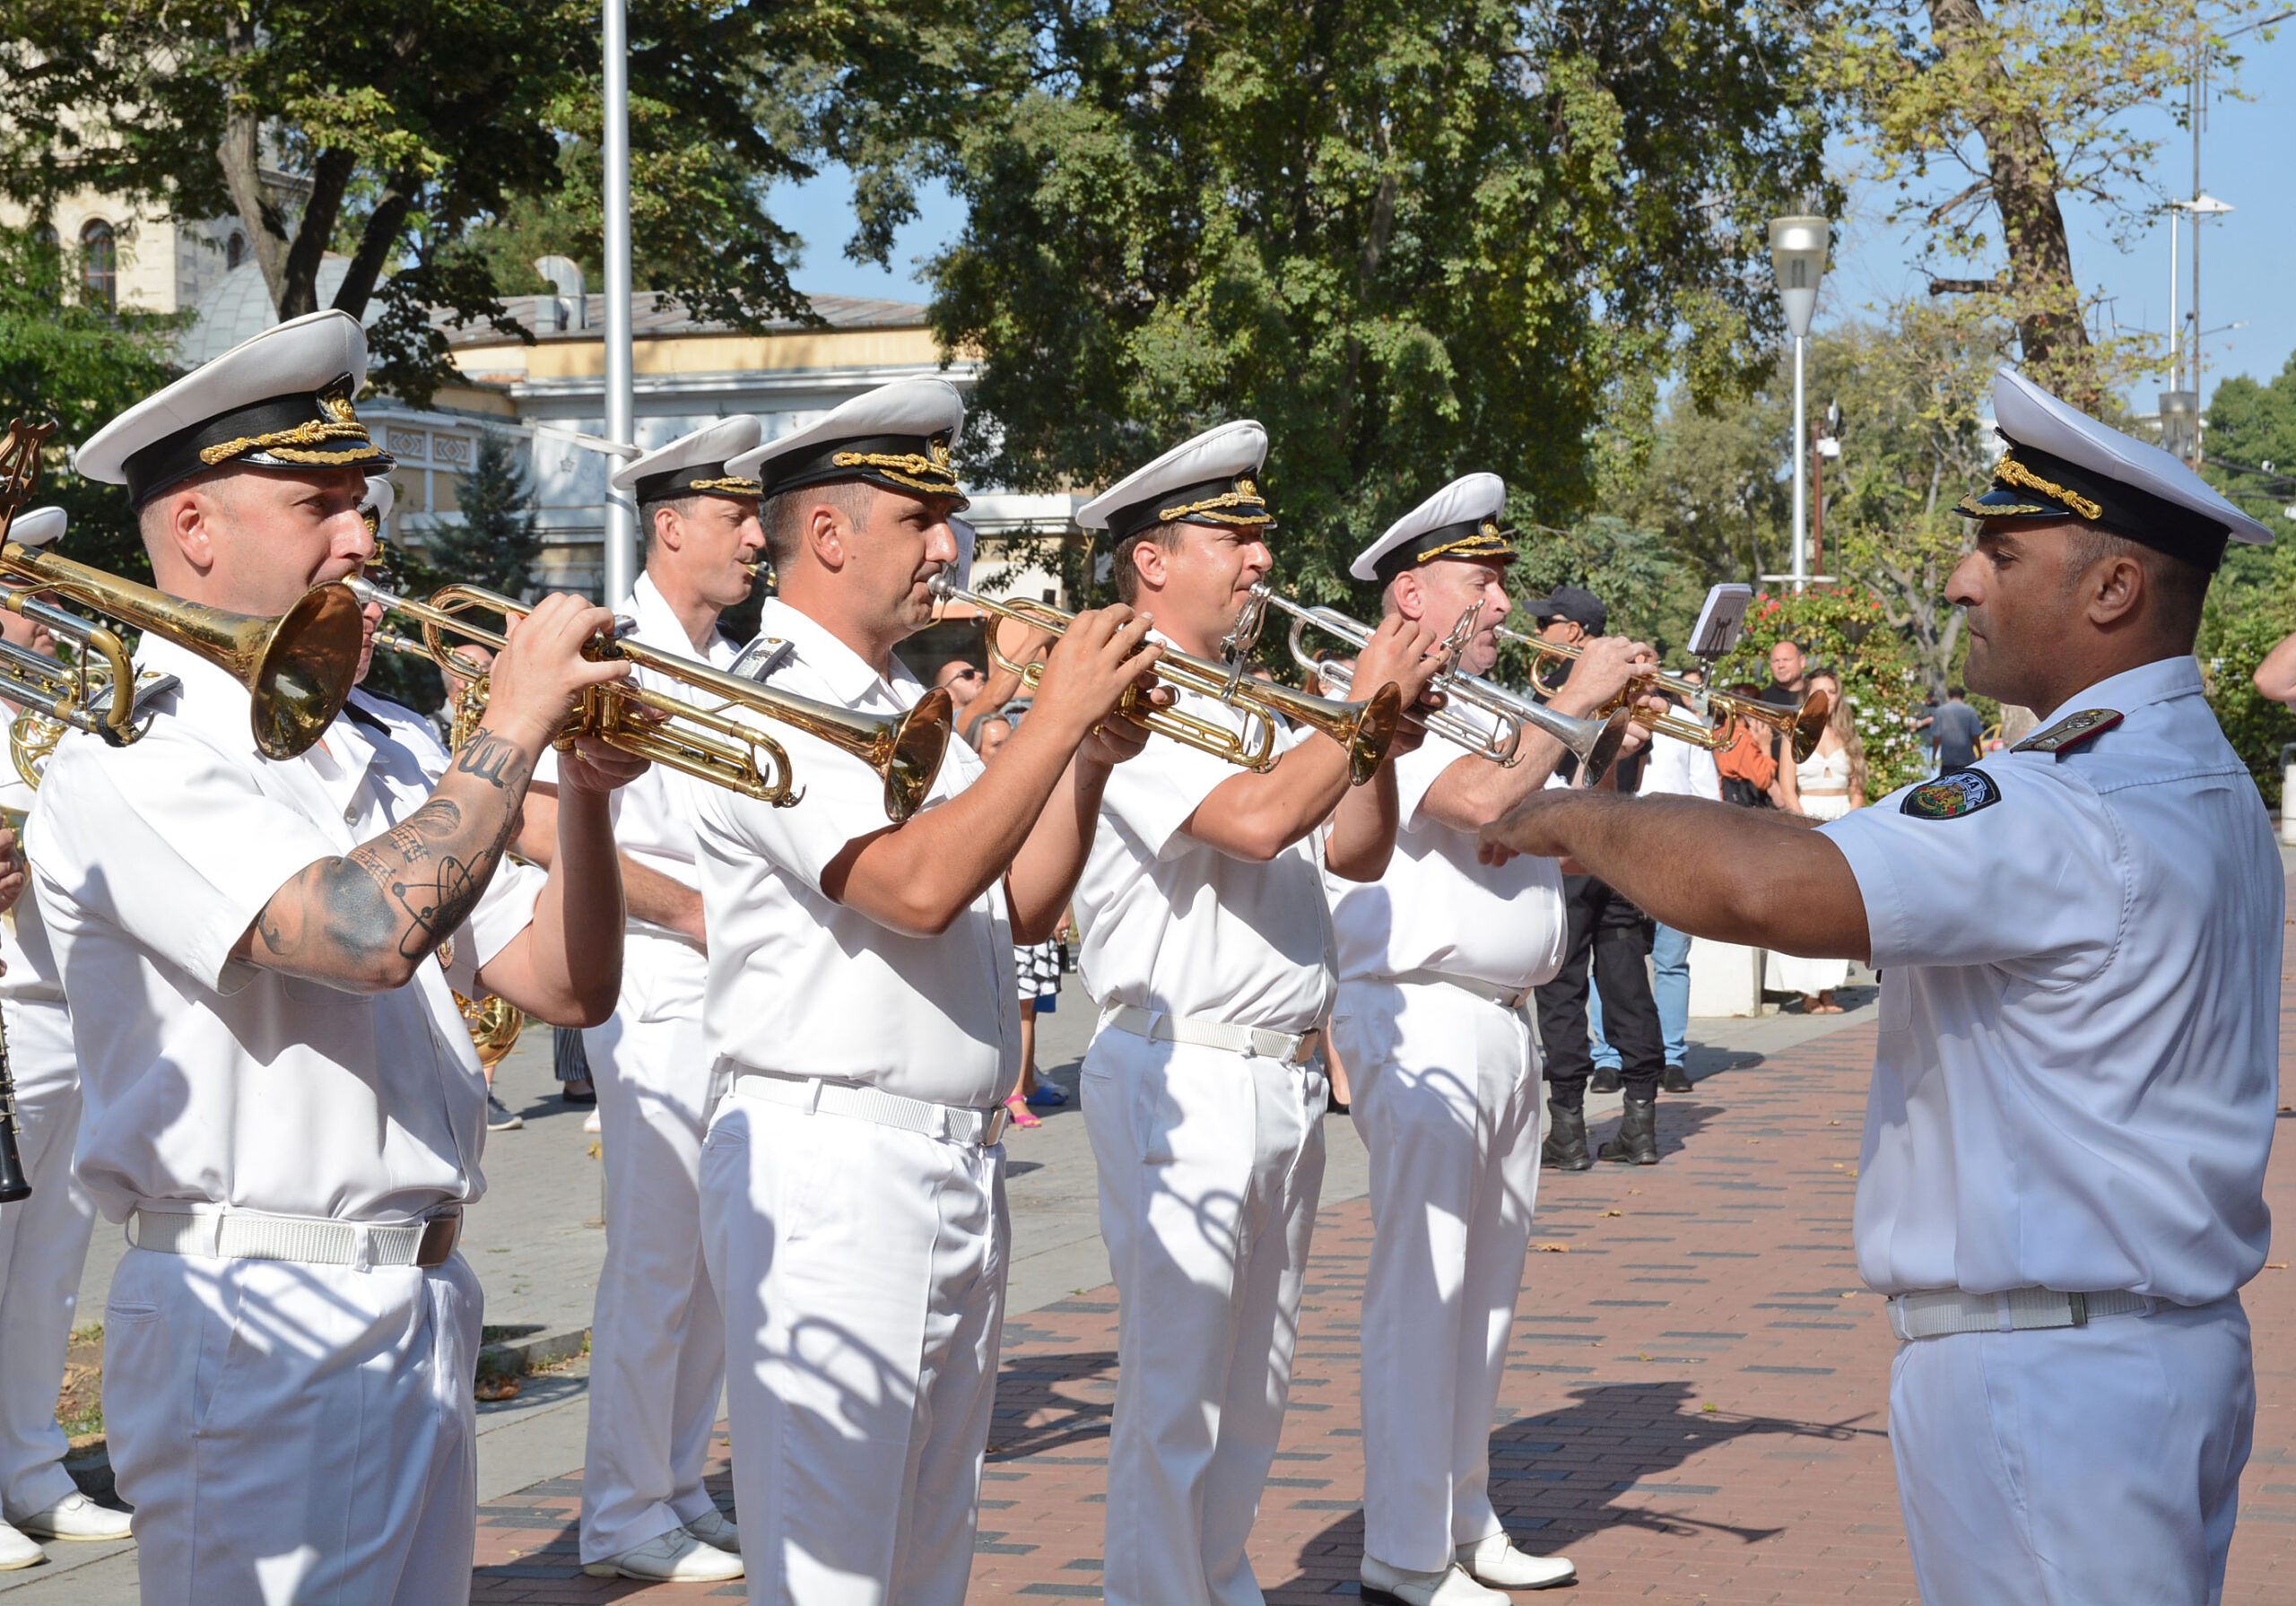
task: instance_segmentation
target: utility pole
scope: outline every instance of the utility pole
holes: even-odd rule
[[[604,435],[613,443],[634,441],[631,312],[631,260],[628,104],[628,50],[626,0],[604,0],[603,35],[604,77],[603,202],[604,291]],[[609,607],[618,606],[633,585],[637,510],[628,496],[611,488],[611,469],[604,504],[602,601]]]

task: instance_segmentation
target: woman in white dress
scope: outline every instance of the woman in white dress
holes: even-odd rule
[[[1809,675],[1808,687],[1829,694],[1832,713],[1813,756],[1796,765],[1779,766],[1778,790],[1781,808],[1821,821],[1838,819],[1866,803],[1867,771],[1865,753],[1837,674],[1822,669]],[[1848,960],[1798,958],[1771,951],[1767,959],[1765,986],[1771,990],[1800,993],[1805,1014],[1841,1012],[1832,991],[1847,980]]]

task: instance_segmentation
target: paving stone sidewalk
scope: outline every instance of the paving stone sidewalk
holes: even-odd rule
[[[1887,1437],[1886,1386],[1894,1341],[1854,1268],[1848,1228],[1874,1029],[1867,1018],[1662,1101],[1662,1166],[1545,1177],[1512,1359],[1492,1431],[1496,1498],[1509,1526],[1539,1549],[1569,1552],[1581,1567],[1578,1600],[1714,1602],[1913,1601]],[[1108,1426],[1115,1384],[1115,1291],[1104,1287],[1016,1315],[1009,1322],[970,1598],[977,1601],[1099,1599]],[[1368,1202],[1357,1195],[1320,1212],[1291,1411],[1251,1550],[1271,1603],[1352,1598],[1361,1532],[1356,1317],[1370,1240]],[[2258,1347],[2260,1411],[2226,1600],[2296,1599],[2296,1377],[2285,1341],[2296,1314],[2296,1281],[2278,1261],[2247,1292]],[[570,1556],[579,1478],[567,1476],[491,1502],[483,1512],[474,1602],[741,1597],[743,1586],[641,1586],[580,1578]],[[2296,1153],[2276,1153],[2269,1194],[2282,1220],[2296,1218]],[[723,1441],[714,1486],[726,1498]]]

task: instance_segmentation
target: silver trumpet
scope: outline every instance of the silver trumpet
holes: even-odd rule
[[[1522,730],[1526,725],[1552,737],[1576,756],[1590,785],[1600,780],[1610,768],[1627,734],[1630,712],[1622,708],[1600,719],[1570,716],[1456,667],[1457,654],[1474,633],[1481,608],[1479,603],[1463,615],[1444,644],[1452,651],[1452,663],[1431,681],[1428,690],[1443,696],[1444,707],[1406,711],[1431,732],[1477,757],[1509,768],[1519,761]],[[1256,587],[1243,623],[1256,629],[1270,605],[1292,617],[1287,644],[1296,664],[1317,673],[1339,697],[1345,698],[1352,681],[1351,666],[1335,658],[1310,654],[1304,638],[1311,627],[1361,650],[1374,634],[1372,628],[1331,607],[1301,603],[1282,596],[1265,582]],[[1495,730],[1453,712],[1452,704],[1474,708],[1496,721]]]

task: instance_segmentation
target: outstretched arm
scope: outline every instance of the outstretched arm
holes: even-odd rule
[[[1596,792],[1553,789],[1538,793],[1482,832],[1483,857],[1493,863],[1509,851],[1573,859],[1665,925],[1697,935],[1807,957],[1869,958],[1871,944],[1866,903],[1848,860],[1834,844],[1808,822],[1698,799],[1670,797],[1638,799]]]

